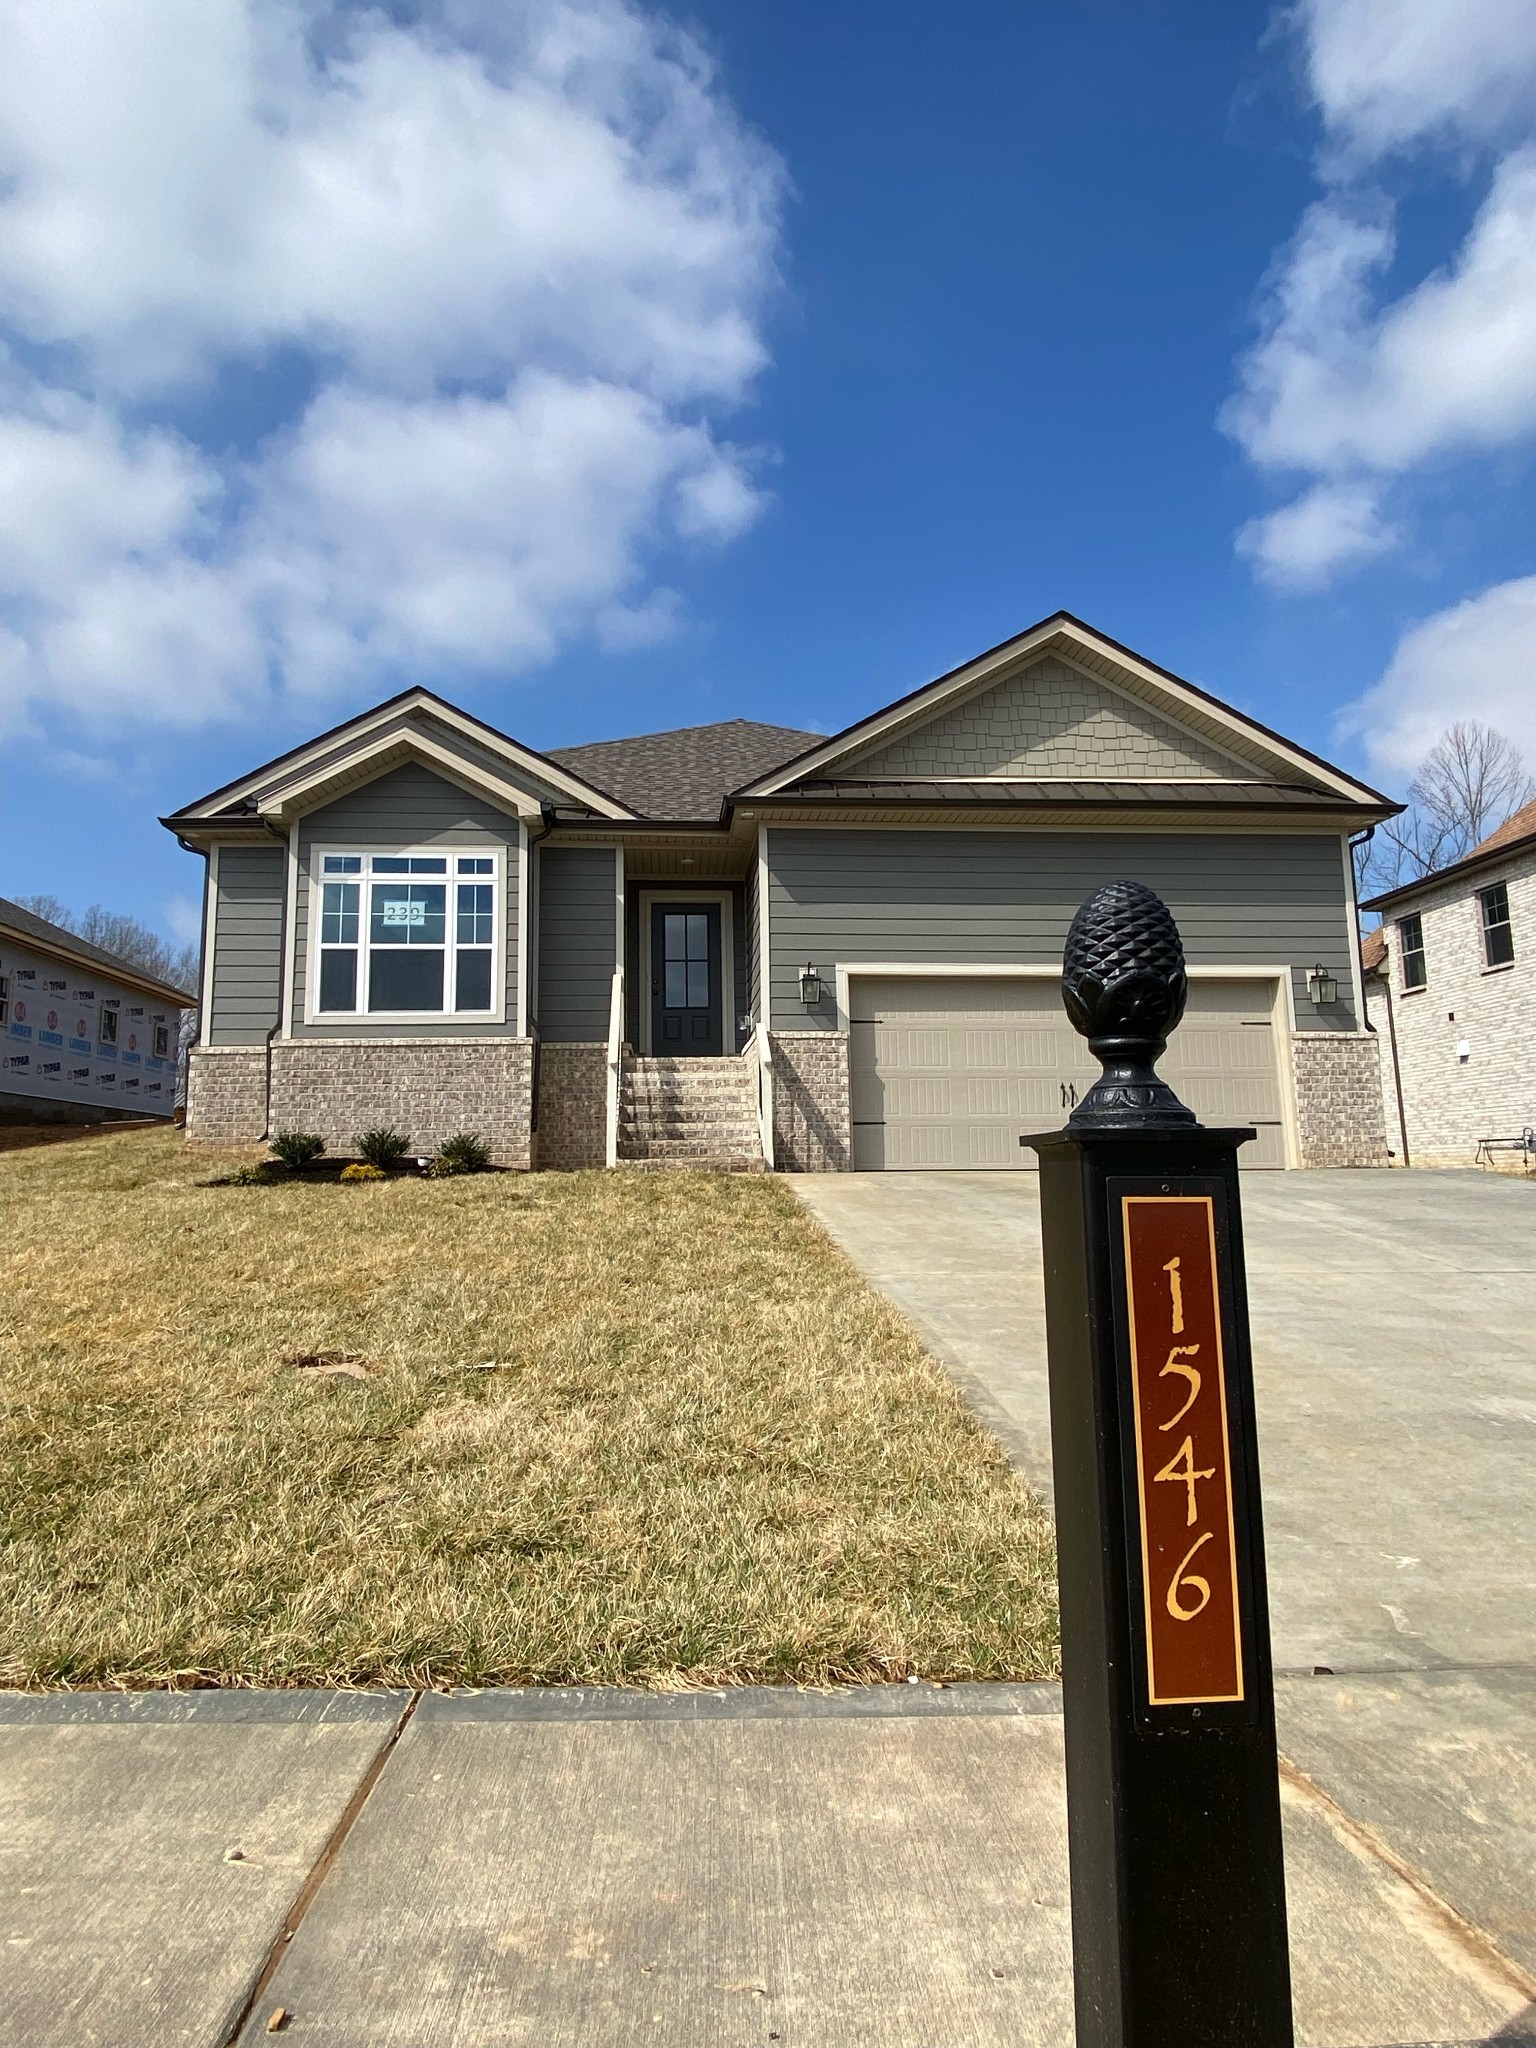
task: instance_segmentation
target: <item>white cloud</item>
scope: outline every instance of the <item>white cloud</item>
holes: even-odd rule
[[[1470,717],[1503,732],[1520,747],[1528,762],[1536,763],[1536,579],[1535,575],[1508,581],[1426,619],[1403,635],[1381,680],[1343,716],[1341,734],[1362,739],[1373,764],[1384,773],[1410,775],[1451,722]]]
[[[1299,500],[1245,529],[1239,544],[1271,581],[1315,584],[1382,551],[1401,535],[1381,510],[1393,481],[1444,459],[1499,449],[1536,432],[1536,146],[1536,0],[1473,0],[1454,8],[1437,0],[1307,0],[1294,17],[1306,36],[1309,79],[1326,127],[1321,169],[1332,190],[1308,211],[1269,283],[1258,341],[1239,366],[1239,387],[1221,422],[1260,469],[1311,479]],[[1386,303],[1380,285],[1396,252],[1392,209],[1369,175],[1390,151],[1446,140],[1505,148],[1461,246],[1446,264]],[[1368,505],[1369,518],[1327,516]]]
[[[200,938],[202,926],[202,907],[195,899],[182,895],[174,895],[160,905],[165,928],[174,940],[181,944],[192,943]]]
[[[1333,139],[1368,160],[1426,136],[1479,139],[1497,136],[1510,121],[1528,117],[1530,99],[1536,92],[1536,10],[1525,0],[1332,0],[1302,0],[1293,17],[1305,38],[1308,83]]]
[[[781,171],[725,104],[697,47],[626,0],[536,0],[516,8],[443,0],[410,22],[316,0],[56,0],[12,15],[0,81],[7,193],[0,205],[0,290],[27,360],[50,368],[0,430],[0,461],[23,488],[6,566],[26,648],[22,686],[30,702],[84,716],[195,722],[252,713],[280,689],[316,697],[448,668],[515,670],[587,631],[609,644],[662,631],[677,602],[649,592],[650,562],[667,546],[723,543],[750,523],[761,503],[748,460],[718,433],[766,359],[758,318],[774,279]],[[171,424],[230,365],[278,376],[296,356],[305,366],[283,424],[253,451],[193,446]]]
[[[1396,543],[1396,532],[1382,522],[1378,491],[1370,484],[1320,485],[1287,507],[1243,527],[1237,538],[1238,551],[1254,560],[1262,577],[1279,587],[1299,590],[1322,586],[1344,563],[1361,562],[1388,551]]]

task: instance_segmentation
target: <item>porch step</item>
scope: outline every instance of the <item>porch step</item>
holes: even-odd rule
[[[621,1074],[617,1157],[623,1163],[650,1170],[682,1168],[745,1172],[765,1170],[758,1127],[755,1069],[737,1057],[678,1058],[625,1056]]]

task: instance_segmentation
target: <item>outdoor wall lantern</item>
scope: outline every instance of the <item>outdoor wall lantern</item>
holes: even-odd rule
[[[1335,1004],[1338,998],[1338,986],[1336,978],[1325,970],[1319,962],[1308,974],[1308,991],[1314,1006],[1323,1007]]]
[[[808,1009],[813,1008],[820,1002],[823,990],[822,980],[813,963],[809,961],[799,971],[799,986],[802,1003]]]

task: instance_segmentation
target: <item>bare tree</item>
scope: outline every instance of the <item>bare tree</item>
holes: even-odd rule
[[[22,908],[79,936],[88,943],[112,953],[151,976],[188,990],[196,988],[200,953],[195,943],[176,947],[135,918],[94,905],[79,917],[53,895],[39,894],[16,899]]]
[[[1426,758],[1408,788],[1409,807],[1404,814],[1378,827],[1374,839],[1358,851],[1358,880],[1361,895],[1378,893],[1437,871],[1461,859],[1519,809],[1536,798],[1536,786],[1517,747],[1503,734],[1476,721],[1459,721],[1448,728]]]

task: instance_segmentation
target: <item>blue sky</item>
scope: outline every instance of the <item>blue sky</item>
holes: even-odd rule
[[[20,29],[4,70],[11,183],[0,226],[11,379],[0,441],[10,658],[4,890],[112,906],[187,936],[201,870],[154,822],[161,814],[416,679],[540,747],[739,715],[832,731],[1060,606],[1394,790],[1451,717],[1483,716],[1535,754],[1536,4],[1529,0],[1306,0],[1281,22],[1265,7],[1102,6],[929,8],[713,1],[671,18],[609,0],[449,1],[382,14],[226,0],[62,0]]]

